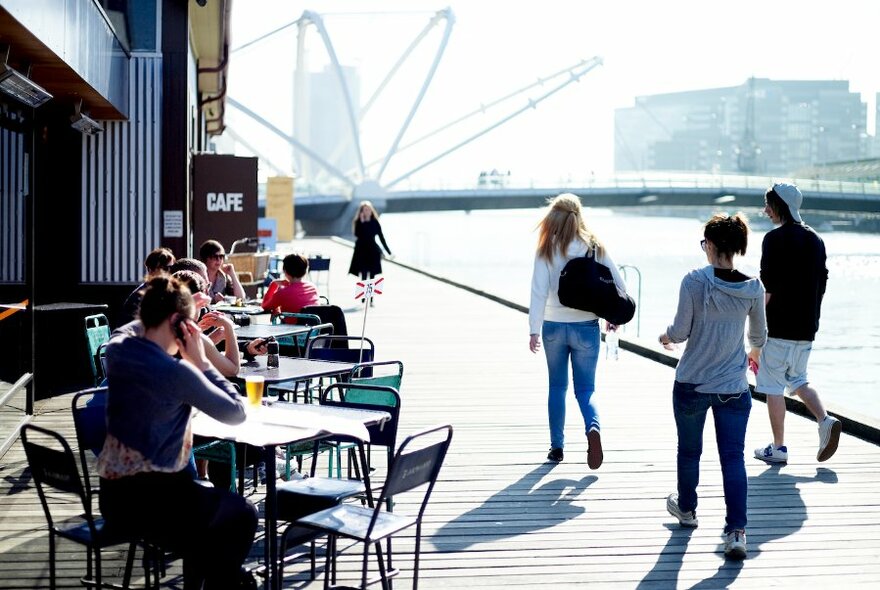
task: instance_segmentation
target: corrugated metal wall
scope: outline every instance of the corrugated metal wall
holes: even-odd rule
[[[130,120],[125,122],[104,122],[104,133],[83,137],[82,218],[82,246],[81,283],[123,283],[140,281],[143,273],[143,260],[149,251],[160,245],[160,166],[162,70],[160,57],[138,57],[135,53],[130,60]]]
[[[25,150],[25,137],[23,133],[0,128],[0,283],[23,283],[25,279],[24,271],[25,265],[25,200],[29,191],[27,178],[29,169],[28,155]]]

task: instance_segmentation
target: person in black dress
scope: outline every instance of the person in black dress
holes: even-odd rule
[[[350,266],[349,272],[363,280],[371,279],[382,272],[381,262],[382,252],[376,241],[377,235],[388,256],[392,255],[384,237],[378,218],[378,213],[370,201],[362,201],[352,223],[353,232],[356,238],[353,255]]]

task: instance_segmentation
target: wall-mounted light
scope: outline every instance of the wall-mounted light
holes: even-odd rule
[[[0,91],[12,97],[26,105],[35,108],[40,106],[54,97],[44,89],[29,79],[30,65],[25,75],[19,72],[8,65],[10,49],[7,45],[4,52],[3,61],[0,65]]]
[[[103,126],[98,122],[81,112],[82,106],[82,99],[79,102],[75,104],[75,112],[73,116],[71,116],[71,127],[87,135],[93,135],[103,131]]]

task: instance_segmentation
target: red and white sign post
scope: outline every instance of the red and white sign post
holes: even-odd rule
[[[371,306],[372,298],[375,295],[379,295],[383,293],[383,289],[384,277],[374,280],[370,280],[360,281],[356,283],[356,290],[355,299],[363,299],[365,304],[364,307],[364,315],[363,319],[359,359],[358,363],[362,363],[363,345],[363,339],[365,335],[365,327],[367,318],[368,310]]]

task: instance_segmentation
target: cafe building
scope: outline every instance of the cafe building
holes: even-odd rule
[[[32,413],[34,400],[92,385],[83,318],[97,312],[112,318],[131,289],[142,280],[144,256],[156,246],[170,247],[180,258],[193,252],[192,162],[207,149],[210,136],[223,131],[231,0],[0,0],[0,343],[0,456]]]

